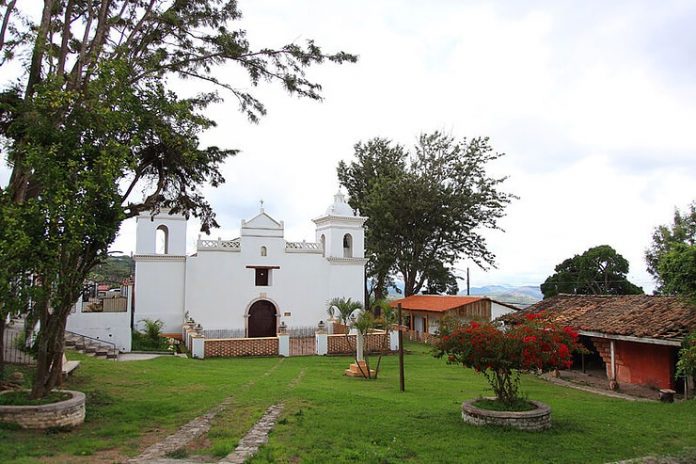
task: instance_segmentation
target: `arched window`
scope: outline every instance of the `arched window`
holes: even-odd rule
[[[353,254],[352,251],[352,236],[349,234],[345,234],[343,238],[343,256],[346,258],[351,258]]]
[[[156,230],[156,245],[155,243],[156,248],[155,250],[156,254],[168,254],[168,228],[164,225],[159,225]]]
[[[320,239],[321,243],[322,250],[322,254],[325,258],[326,254],[326,241],[325,236],[326,235],[322,234]]]
[[[261,246],[260,251],[260,255],[263,256],[267,256],[267,250],[266,246]]]

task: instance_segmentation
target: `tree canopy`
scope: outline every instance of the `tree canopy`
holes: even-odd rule
[[[653,234],[651,247],[647,249],[645,254],[648,272],[655,278],[658,292],[685,296],[696,301],[696,202],[692,202],[683,214],[676,208],[672,224],[658,226]]]
[[[635,285],[628,280],[629,265],[628,261],[609,245],[600,245],[589,249],[582,254],[565,260],[555,267],[555,273],[547,278],[540,288],[545,299],[560,293],[573,294],[590,294],[595,295],[606,294],[610,295],[643,294],[642,288]]]
[[[32,396],[42,397],[59,381],[65,321],[91,267],[104,258],[124,219],[164,208],[199,218],[205,233],[217,225],[214,213],[200,191],[203,185],[220,186],[224,181],[220,171],[221,163],[236,153],[234,149],[200,145],[199,135],[216,124],[204,115],[207,106],[221,101],[218,90],[234,96],[240,109],[253,123],[266,113],[266,107],[250,91],[261,82],[276,82],[291,94],[319,101],[321,86],[306,76],[306,68],[328,61],[339,63],[355,61],[357,57],[343,52],[326,54],[311,40],[304,45],[292,43],[273,49],[251,47],[244,30],[233,27],[241,15],[235,0],[44,0],[36,25],[14,0],[0,0],[3,16],[0,32],[0,67],[15,61],[25,70],[19,80],[8,84],[0,94],[0,130],[4,157],[12,171],[8,186],[0,187],[0,269],[8,271],[10,285],[0,286],[0,321],[10,312],[26,309],[26,275],[33,275],[32,311],[41,328],[37,337],[37,370]],[[170,87],[170,78],[194,79],[200,95],[180,97]],[[230,83],[218,69],[228,63],[245,71],[248,79]]]
[[[495,255],[488,249],[483,229],[498,229],[498,221],[514,196],[499,189],[505,178],[493,178],[486,173],[487,164],[503,155],[493,151],[488,138],[457,139],[439,132],[429,134],[422,134],[411,151],[386,139],[378,138],[355,145],[355,160],[350,163],[341,162],[338,167],[338,179],[348,192],[350,205],[368,217],[366,224],[368,275],[374,278],[374,288],[381,292],[390,275],[399,274],[404,282],[404,292],[407,297],[427,288],[430,281],[430,290],[452,287],[454,276],[453,264],[458,260],[468,258],[485,268],[494,264]]]

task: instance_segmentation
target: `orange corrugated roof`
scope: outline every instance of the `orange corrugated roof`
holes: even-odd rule
[[[437,312],[444,312],[464,306],[478,301],[485,300],[487,297],[471,296],[437,295],[412,295],[408,297],[391,301],[389,305],[395,309],[400,302],[404,310],[415,310]]]

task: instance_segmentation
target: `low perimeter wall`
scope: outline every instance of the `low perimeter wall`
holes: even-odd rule
[[[68,428],[78,426],[84,422],[86,397],[84,393],[75,391],[59,390],[55,390],[58,392],[66,392],[73,396],[70,399],[55,403],[31,406],[22,406],[4,405],[0,406],[0,422],[5,423],[14,423],[23,428],[34,429],[44,429],[58,427],[64,427]]]
[[[333,334],[335,335],[328,335],[328,354],[347,354],[354,353],[356,348],[356,335]],[[390,351],[390,341],[388,333],[373,333],[365,336],[365,345],[364,349],[366,353],[375,352]]]
[[[263,356],[277,356],[279,353],[279,345],[278,338],[274,337],[267,338],[248,338],[226,339],[204,339],[204,358],[215,357]]]

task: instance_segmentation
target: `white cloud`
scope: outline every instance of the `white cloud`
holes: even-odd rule
[[[206,189],[225,230],[212,236],[233,237],[241,219],[253,217],[262,198],[269,213],[285,221],[289,240],[313,239],[312,218],[323,212],[337,188],[335,169],[339,159],[351,159],[353,143],[378,135],[412,146],[419,132],[442,129],[456,136],[490,135],[494,147],[509,154],[491,167],[496,175],[512,175],[505,188],[521,196],[502,223],[507,233],[489,232],[491,250],[497,254],[499,269],[488,273],[471,270],[476,283],[539,283],[564,259],[598,244],[611,244],[631,262],[631,279],[647,288],[653,288],[641,258],[655,225],[669,222],[674,206],[684,206],[695,198],[696,144],[691,126],[696,118],[696,92],[690,59],[694,41],[696,9],[681,1],[662,2],[658,9],[650,2],[601,2],[563,3],[547,1],[490,2],[300,1],[253,0],[240,2],[250,42],[263,47],[314,38],[327,52],[340,49],[360,54],[360,63],[340,66],[326,64],[309,71],[309,77],[323,83],[325,102],[319,103],[289,97],[278,87],[263,85],[254,90],[268,106],[269,114],[256,127],[247,123],[231,97],[209,111],[220,126],[204,135],[203,143],[243,149],[223,167],[228,182],[218,190]],[[134,224],[125,224],[114,249],[134,249]],[[221,74],[239,83],[240,72],[228,67]],[[198,90],[189,80],[181,89]],[[197,234],[191,226],[190,245]]]

